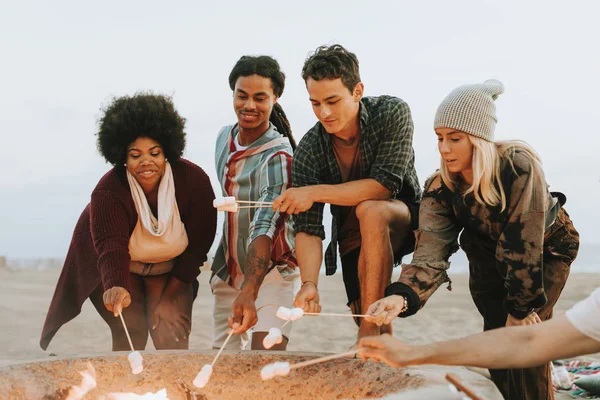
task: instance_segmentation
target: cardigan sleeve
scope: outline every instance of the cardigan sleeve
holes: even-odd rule
[[[184,170],[187,175],[183,181],[185,187],[176,187],[176,191],[184,190],[188,197],[185,219],[182,215],[182,221],[185,225],[188,238],[188,246],[178,258],[170,275],[186,283],[191,283],[200,273],[200,268],[207,259],[207,255],[215,238],[217,219],[217,212],[213,205],[215,195],[208,176],[200,167],[194,165]]]
[[[129,218],[126,207],[120,200],[116,194],[108,190],[95,190],[92,194],[90,208],[90,224],[93,242],[95,248],[98,255],[98,269],[100,273],[103,287],[105,291],[116,286],[122,287],[131,292],[129,273],[130,256],[128,247],[130,234]]]

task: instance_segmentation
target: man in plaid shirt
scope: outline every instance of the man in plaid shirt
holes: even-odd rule
[[[358,61],[355,55],[340,45],[320,46],[305,62],[302,72],[315,114],[319,121],[302,139],[295,152],[292,168],[292,186],[275,200],[273,208],[294,215],[296,250],[303,284],[295,299],[295,306],[310,312],[320,312],[318,286],[319,272],[323,258],[322,245],[325,235],[323,224],[324,203],[330,204],[333,218],[331,242],[325,253],[326,275],[335,274],[338,244],[349,307],[355,313],[365,314],[370,305],[384,296],[384,290],[390,282],[393,265],[399,263],[404,255],[412,253],[414,246],[414,230],[418,225],[418,211],[421,192],[414,165],[414,151],[412,147],[413,124],[409,107],[403,100],[391,96],[363,97],[364,86],[360,78]],[[378,327],[375,323],[356,320],[359,326],[358,337],[391,332],[391,326]]]

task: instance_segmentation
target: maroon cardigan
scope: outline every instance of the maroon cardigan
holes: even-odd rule
[[[136,225],[138,217],[124,169],[117,170],[113,168],[101,179],[92,193],[90,203],[86,206],[77,223],[66,258],[44,325],[39,345],[45,350],[60,327],[78,315],[84,302],[101,283],[104,290],[117,286],[130,290],[130,280],[129,271],[130,257],[128,249],[129,239]],[[214,240],[216,229],[217,213],[212,203],[215,197],[209,178],[201,168],[189,161],[181,159],[171,163],[178,208],[187,232],[189,244],[185,251],[177,258],[171,275],[186,283],[193,282],[200,273],[200,267],[207,259],[207,254]]]

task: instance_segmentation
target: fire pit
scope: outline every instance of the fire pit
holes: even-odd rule
[[[223,354],[216,365],[209,383],[203,389],[193,388],[192,381],[204,364],[211,363],[215,352],[168,351],[143,353],[145,370],[139,375],[132,375],[126,353],[114,353],[104,356],[61,359],[20,364],[0,368],[0,398],[39,399],[64,399],[69,388],[82,381],[78,371],[85,371],[87,360],[95,367],[97,378],[97,387],[89,392],[86,398],[97,399],[111,392],[128,392],[140,395],[166,388],[169,399],[281,399],[285,398],[304,399],[351,399],[376,398],[413,389],[437,387],[447,391],[448,385],[444,378],[446,372],[456,372],[468,383],[474,384],[482,397],[488,399],[502,399],[492,382],[477,374],[461,368],[422,367],[397,370],[381,364],[365,363],[357,359],[339,359],[295,370],[287,377],[278,377],[265,382],[261,381],[260,370],[264,365],[278,361],[295,363],[322,356],[322,353],[266,352],[231,352]]]

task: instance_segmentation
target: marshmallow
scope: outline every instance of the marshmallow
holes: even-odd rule
[[[222,205],[218,207],[217,208],[218,211],[232,212],[234,213],[238,211],[239,207],[238,203],[234,203],[232,204],[228,204]]]
[[[275,370],[275,375],[280,376],[286,376],[290,373],[291,367],[290,363],[288,362],[276,362],[275,364],[274,362]]]
[[[275,376],[275,365],[273,364],[268,364],[261,369],[261,379],[264,381],[271,379]]]
[[[267,365],[261,369],[261,379],[264,381],[274,378],[276,376],[287,376],[291,369],[290,363],[286,362],[275,362]]]
[[[283,339],[281,330],[278,328],[271,328],[269,331],[268,335],[263,339],[263,346],[267,349],[269,349],[275,345],[281,343]]]
[[[132,370],[132,374],[138,374],[142,372],[143,370],[143,359],[141,353],[138,351],[133,351],[135,352],[131,352],[128,356],[128,360],[130,364]]]
[[[279,307],[276,313],[276,316],[281,319],[286,321],[290,320],[291,314],[291,309],[282,306],[280,307]]]
[[[304,313],[304,310],[301,308],[292,308],[290,311],[290,320],[293,321],[297,320],[303,317]]]
[[[231,196],[230,197],[226,197],[219,199],[214,199],[213,201],[213,205],[215,208],[219,208],[226,205],[233,204],[237,204],[236,201],[235,197]]]
[[[208,364],[205,364],[197,375],[193,381],[194,386],[198,387],[199,388],[204,388],[208,382],[212,374],[213,370],[212,365]]]

